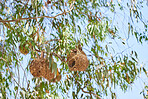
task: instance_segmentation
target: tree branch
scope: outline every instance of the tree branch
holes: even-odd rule
[[[64,60],[59,54],[52,52],[53,55],[58,57],[62,62],[65,62],[65,58]]]
[[[1,16],[0,18],[0,22],[1,20],[3,24],[8,28],[16,32],[17,34],[18,32],[12,27],[11,27],[10,23],[6,24],[8,23],[4,22],[4,20],[2,20]]]
[[[98,98],[96,99],[101,99],[99,95],[98,97],[98,95],[94,93],[89,91],[89,92],[83,90],[85,89],[82,89],[86,87],[81,88],[81,87],[79,88],[83,91],[82,92],[90,94],[92,94],[96,97]],[[76,83],[80,86],[82,86],[80,84],[76,79],[74,74],[72,74],[75,79]]]
[[[90,94],[92,94],[99,99],[101,99],[98,95],[92,92],[88,92],[83,90],[85,89],[81,88],[80,88],[82,91],[82,92]]]
[[[2,60],[6,62],[7,62],[4,58],[0,57],[0,60]]]
[[[48,16],[43,16],[35,17],[23,18],[11,20],[4,20],[0,19],[0,22],[4,23],[7,22],[16,22],[22,20],[36,19],[39,18],[56,18],[58,16],[63,15],[70,12],[74,7],[73,3],[74,4],[73,2],[70,6],[70,10],[66,11],[64,9],[64,12],[58,14],[52,17]]]
[[[29,0],[28,0],[26,4],[22,14],[21,17],[21,19],[27,7]]]
[[[51,54],[58,57],[62,62],[65,62],[65,59],[58,54],[53,52],[52,52],[48,54]],[[42,50],[35,49],[35,51],[40,52],[47,53],[44,51],[40,51]]]

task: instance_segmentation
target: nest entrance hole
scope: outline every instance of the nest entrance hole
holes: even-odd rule
[[[76,62],[73,58],[72,60],[70,60],[68,65],[70,65],[68,66],[72,68],[74,65],[75,67]]]
[[[73,61],[71,66],[72,68],[75,64],[75,61]]]

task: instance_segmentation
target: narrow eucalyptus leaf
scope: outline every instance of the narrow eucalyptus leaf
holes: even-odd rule
[[[49,68],[51,68],[52,64],[52,59],[53,58],[49,57]]]

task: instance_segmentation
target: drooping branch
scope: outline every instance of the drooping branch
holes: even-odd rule
[[[81,88],[81,87],[79,88],[83,91],[82,92],[89,94],[93,94],[97,99],[101,99],[101,97],[94,93],[90,91],[89,92],[84,90],[85,87]],[[76,83],[80,86],[82,85],[76,80],[78,79],[76,79],[74,74],[72,74],[75,79]]]
[[[29,0],[28,0],[26,4],[22,14],[21,17],[22,19],[23,14],[24,14],[26,9],[29,2]]]
[[[0,22],[4,23],[9,22],[15,22],[23,20],[35,19],[40,18],[56,18],[58,16],[63,15],[70,12],[74,7],[74,1],[70,6],[70,10],[67,11],[63,10],[65,11],[54,16],[49,17],[51,16],[46,16],[32,17],[26,18],[22,18],[11,20],[2,20],[2,18],[0,18]]]
[[[2,60],[6,62],[7,62],[4,58],[0,57],[0,60]]]
[[[5,21],[4,22],[0,16],[0,22],[1,20],[3,24],[8,28],[16,32],[17,33],[18,33],[13,27],[12,28],[9,22],[8,25]]]
[[[99,99],[101,99],[98,95],[92,92],[88,92],[83,90],[85,89],[81,88],[80,88],[82,91],[82,92],[90,94],[92,94]]]
[[[57,57],[63,62],[65,62],[65,60],[63,56],[62,58],[59,54],[52,52],[48,54],[51,54]],[[35,51],[40,52],[47,53],[44,51],[40,51],[42,50],[35,49]]]
[[[62,62],[65,62],[65,59],[58,54],[53,52],[52,53],[53,55],[58,57]]]

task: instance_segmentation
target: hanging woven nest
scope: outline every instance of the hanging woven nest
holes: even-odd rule
[[[52,73],[52,66],[49,70],[49,64],[48,62],[48,66],[46,65],[47,68],[44,70],[46,71],[44,76],[43,77],[49,81],[53,82],[60,81],[61,80],[61,76],[58,71],[58,70],[57,68],[57,73],[55,77],[55,72]]]
[[[57,70],[57,74],[55,78],[49,80],[52,82],[60,81],[61,80],[61,76],[58,71],[58,68]],[[47,77],[47,79],[48,79],[48,78]]]
[[[72,71],[85,71],[87,68],[89,64],[89,62],[85,53],[81,50],[77,49],[73,49],[73,51],[72,49],[70,55],[69,53],[67,57],[68,65],[69,69]]]
[[[27,55],[29,52],[29,48],[28,50],[25,46],[27,45],[25,44],[20,44],[19,46],[19,50],[22,54]],[[26,42],[27,42],[27,41],[26,40]]]
[[[31,62],[29,69],[30,67],[30,70],[31,74],[35,77],[42,77],[48,80],[49,81],[53,80],[51,79],[56,79],[57,76],[60,76],[58,75],[55,77],[55,72],[52,73],[52,68],[53,67],[49,68],[49,60],[46,59],[42,57],[40,57],[35,59]],[[58,70],[57,68],[57,73],[59,74]],[[60,81],[60,79],[59,79],[55,81]]]
[[[35,77],[44,77],[46,74],[47,68],[47,64],[49,68],[49,62],[45,59],[40,58],[38,59],[39,58],[35,59],[31,62],[30,69],[31,74]]]

